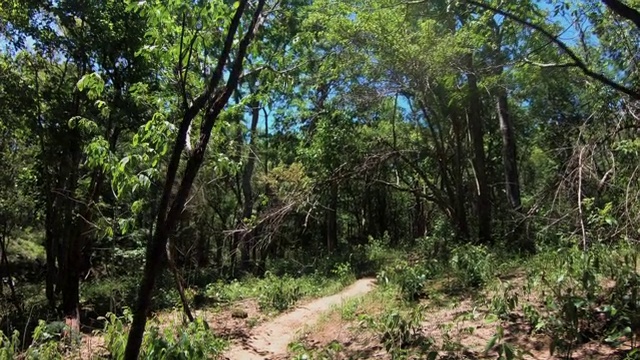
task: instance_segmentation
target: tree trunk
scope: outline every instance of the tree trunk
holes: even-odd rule
[[[510,114],[506,92],[500,89],[497,100],[498,115],[502,139],[502,151],[505,176],[505,189],[510,204],[516,215],[520,214],[522,209],[518,167],[517,162],[517,147],[515,138],[513,121]],[[521,232],[526,226],[525,221],[518,218],[514,220],[518,223],[513,229],[512,234],[512,241],[518,244],[521,250],[530,253],[535,252],[535,242],[533,238]]]
[[[175,260],[175,245],[167,238],[166,252],[167,262],[172,273],[176,284],[176,288],[178,292],[181,302],[183,306],[183,310],[189,322],[194,322],[194,318],[190,309],[188,301],[186,297],[184,289],[183,280],[176,265]]]
[[[387,214],[388,201],[387,200],[387,194],[385,188],[378,186],[376,188],[376,194],[378,199],[376,217],[376,223],[378,226],[378,231],[380,238],[384,237],[385,233],[388,233]]]
[[[477,195],[476,212],[478,219],[478,236],[481,243],[488,244],[492,243],[491,234],[491,210],[490,190],[486,170],[486,159],[484,145],[484,131],[482,111],[482,105],[477,83],[477,78],[473,64],[473,54],[467,54],[467,76],[469,95],[468,122],[473,151],[473,165],[477,188]]]
[[[510,205],[516,215],[521,215],[521,197],[518,166],[517,159],[517,146],[513,119],[509,108],[507,88],[502,82],[502,78],[504,70],[504,65],[507,61],[502,44],[503,35],[501,27],[496,21],[492,21],[492,25],[494,32],[495,49],[494,56],[494,71],[499,81],[495,90],[496,106],[498,117],[502,141],[502,153],[505,184],[505,191]],[[519,245],[522,250],[529,252],[535,252],[535,243],[533,239],[522,233],[522,229],[526,227],[525,221],[520,221],[519,216],[516,216],[515,220],[518,225],[514,226],[511,235],[513,243]]]
[[[329,201],[328,208],[326,211],[326,233],[327,249],[330,254],[337,249],[337,217],[338,195],[338,186],[336,182],[332,180],[330,187]]]
[[[509,202],[514,210],[518,211],[521,206],[521,201],[517,160],[516,144],[513,126],[513,122],[509,112],[507,96],[503,89],[497,97],[497,107],[503,146],[502,147],[503,162],[505,174],[505,186],[507,195]]]
[[[414,192],[415,201],[413,211],[413,238],[416,239],[426,236],[426,221],[425,204],[420,192]]]
[[[57,255],[57,251],[59,244],[58,230],[56,228],[56,222],[54,218],[55,206],[55,196],[50,189],[46,194],[47,203],[45,213],[45,239],[46,261],[46,295],[50,309],[54,310],[56,308],[55,285],[58,280],[58,268],[56,264]]]
[[[80,313],[79,309],[80,293],[79,289],[80,285],[80,278],[82,273],[90,270],[91,243],[90,238],[93,231],[93,227],[94,207],[99,198],[100,192],[104,178],[104,174],[102,170],[94,170],[91,176],[89,192],[80,211],[80,214],[75,219],[71,219],[67,224],[73,224],[73,229],[69,232],[71,236],[67,241],[64,251],[66,252],[63,276],[64,285],[62,289],[63,297],[63,312],[66,321],[71,330],[76,333],[80,331]],[[120,131],[115,129],[109,138],[110,150],[114,152]],[[81,152],[78,148],[74,156],[73,164],[79,165]],[[72,184],[77,183],[77,179],[74,174],[72,178]]]
[[[220,235],[216,235],[216,250],[215,254],[216,264],[221,265],[223,265],[223,257],[224,241],[224,237]]]
[[[80,260],[82,257],[82,253],[80,245],[80,238],[84,229],[83,222],[84,218],[75,212],[76,205],[73,199],[65,199],[66,207],[64,222],[64,235],[62,243],[62,260],[60,264],[60,274],[59,272],[60,289],[62,293],[62,311],[65,322],[72,332],[78,333],[80,329],[79,294],[80,272]],[[79,141],[73,141],[70,153],[70,173],[65,188],[65,193],[72,194],[76,191],[78,183],[78,174],[82,151],[79,145]]]
[[[250,126],[249,153],[247,163],[243,171],[241,184],[243,196],[243,208],[241,222],[251,218],[253,213],[254,197],[251,180],[252,180],[256,159],[255,139],[257,135],[257,128],[259,117],[260,106],[258,102],[252,103],[252,118]],[[242,264],[241,268],[246,271],[251,269],[251,254],[255,249],[256,229],[248,229],[247,233],[243,233],[242,240]],[[254,255],[254,260],[256,260]]]
[[[467,196],[467,191],[464,182],[465,155],[463,148],[466,136],[464,117],[452,109],[446,111],[451,114],[452,128],[454,133],[455,141],[454,153],[455,153],[451,178],[454,184],[448,187],[456,190],[450,196],[455,212],[455,222],[457,226],[457,235],[460,240],[464,241],[468,241],[470,234],[465,203]],[[444,180],[449,177],[443,177]],[[446,173],[446,169],[442,171]]]
[[[168,168],[165,183],[156,221],[156,229],[151,240],[148,244],[143,275],[138,294],[138,298],[125,351],[125,360],[137,360],[142,342],[149,308],[157,274],[160,270],[168,237],[173,230],[183,209],[196,176],[202,164],[213,126],[236,88],[243,69],[243,64],[247,49],[259,25],[259,20],[266,0],[258,1],[247,31],[240,41],[235,58],[227,72],[227,78],[225,86],[218,88],[225,72],[243,13],[247,7],[248,0],[240,0],[228,29],[222,51],[207,90],[186,110],[180,125]],[[187,133],[192,121],[202,109],[205,109],[199,140],[188,159],[178,191],[171,205],[170,198],[177,174],[182,153],[185,149]]]

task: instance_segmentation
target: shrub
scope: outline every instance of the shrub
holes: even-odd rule
[[[162,334],[157,326],[151,325],[145,333],[141,351],[141,358],[152,360],[160,359],[193,360],[219,357],[228,345],[226,341],[215,336],[203,319],[198,319],[184,328],[167,327]],[[106,318],[107,322],[103,331],[105,338],[105,346],[110,355],[110,359],[123,359],[127,338],[126,325],[132,322],[132,313],[126,308],[123,316],[119,317],[112,313],[108,314]]]
[[[259,306],[262,310],[271,309],[278,311],[284,311],[292,306],[302,297],[302,293],[299,284],[292,278],[286,275],[279,278],[269,273],[260,287],[258,301]]]
[[[466,287],[477,288],[483,286],[493,276],[493,255],[488,252],[487,247],[467,244],[453,249],[450,264],[453,271],[460,285]]]
[[[533,291],[543,296],[543,304],[522,302],[526,297],[519,298],[517,292],[510,286],[505,287],[492,298],[490,310],[495,318],[509,319],[512,312],[520,311],[533,332],[542,332],[552,339],[550,352],[569,357],[577,346],[587,341],[598,340],[615,347],[627,340],[635,341],[633,334],[640,329],[640,316],[636,310],[640,307],[638,263],[638,253],[634,248],[625,246],[615,247],[593,244],[588,252],[573,246],[539,254],[531,262],[528,280],[523,289],[529,293]]]
[[[152,360],[161,359],[191,360],[211,358],[218,358],[227,347],[226,341],[216,337],[210,329],[207,323],[201,319],[197,319],[186,327],[176,331],[171,328],[167,328],[162,335],[157,327],[152,327],[149,332],[146,340],[144,344],[144,358]]]
[[[400,289],[402,296],[405,300],[414,301],[425,295],[425,282],[429,274],[425,267],[417,264],[411,267],[408,263],[404,262],[396,265],[387,270],[382,271],[377,275],[378,282],[384,285],[393,284],[397,285]]]
[[[20,335],[17,330],[13,332],[11,337],[6,336],[1,330],[0,333],[0,360],[12,360],[17,357],[19,350],[19,346],[20,342],[19,341]]]
[[[65,351],[63,345],[59,342],[61,333],[64,328],[64,323],[55,323],[47,324],[44,320],[40,320],[37,327],[33,330],[33,341],[23,354],[20,354],[19,341],[20,335],[18,331],[14,331],[10,339],[0,330],[0,360],[12,360],[18,358],[29,360],[51,359],[52,360],[62,359]]]
[[[339,280],[342,285],[347,285],[355,281],[355,275],[352,268],[351,264],[348,262],[344,262],[336,265],[332,272]]]

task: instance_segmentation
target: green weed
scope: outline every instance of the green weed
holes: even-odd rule
[[[293,278],[286,276],[278,278],[268,273],[267,277],[270,281],[265,281],[260,288],[260,295],[258,299],[259,306],[263,310],[267,310],[272,309],[278,311],[283,311],[294,305],[302,296],[302,292],[298,283]]]
[[[490,253],[486,247],[482,246],[467,244],[453,249],[450,261],[450,265],[459,284],[464,287],[477,288],[481,287],[486,284],[493,275],[494,271],[494,255]]]
[[[16,329],[10,337],[6,336],[1,330],[0,333],[0,360],[13,360],[18,355],[19,351],[20,340],[20,334]]]
[[[167,360],[171,359],[190,360],[212,358],[218,358],[229,345],[226,341],[215,336],[206,322],[201,319],[197,319],[185,327],[167,327],[162,333],[156,325],[150,325],[145,333],[142,346],[142,358],[153,360]],[[132,320],[132,313],[126,308],[123,316],[119,317],[114,314],[108,314],[106,318],[107,322],[103,331],[105,339],[105,346],[112,359],[123,359],[127,336],[125,328]]]
[[[20,335],[18,331],[14,331],[10,338],[6,336],[0,330],[0,360],[12,360],[18,358],[29,360],[54,360],[63,359],[65,353],[70,349],[65,347],[60,338],[62,331],[65,330],[63,322],[61,326],[57,323],[53,323],[49,324],[42,320],[40,320],[37,327],[33,330],[33,341],[29,347],[22,353],[20,353]]]
[[[577,347],[587,342],[596,341],[616,347],[628,340],[635,342],[633,334],[640,329],[640,317],[637,310],[640,306],[640,276],[638,272],[638,253],[635,247],[625,245],[616,247],[593,244],[587,252],[575,247],[567,247],[541,253],[528,262],[528,276],[521,292],[509,284],[502,284],[496,293],[489,301],[489,315],[508,323],[511,314],[518,312],[529,325],[532,332],[546,334],[552,339],[550,353],[570,358]],[[508,345],[503,345],[501,356],[509,359],[513,354]],[[525,301],[528,294],[535,294],[535,302]],[[498,341],[501,337],[499,330],[497,334]]]
[[[425,268],[417,264],[412,266],[405,262],[396,265],[386,270],[382,270],[377,277],[378,283],[384,285],[395,284],[400,288],[401,294],[404,299],[410,301],[414,301],[425,295],[425,282],[429,273]]]
[[[437,353],[433,348],[433,340],[425,337],[422,331],[422,324],[425,308],[418,306],[405,313],[396,310],[386,311],[379,316],[364,316],[362,320],[361,325],[373,330],[377,333],[387,352],[391,355],[393,359],[401,359],[405,358],[415,349],[419,349],[419,352],[424,355],[429,359],[435,359]]]

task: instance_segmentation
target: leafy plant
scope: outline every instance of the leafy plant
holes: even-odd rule
[[[266,276],[266,280],[260,288],[260,294],[258,298],[259,305],[262,310],[273,309],[277,311],[283,311],[291,307],[300,299],[302,295],[300,287],[293,279],[288,276],[278,278],[273,275],[269,274]]]
[[[342,344],[337,341],[333,341],[325,346],[319,349],[309,349],[301,342],[296,342],[289,345],[289,351],[294,354],[292,360],[323,360],[338,359],[342,358],[339,355],[343,348]]]
[[[466,287],[477,288],[483,286],[493,276],[493,255],[483,246],[467,244],[453,249],[450,263],[459,284]]]
[[[185,327],[166,327],[162,333],[156,325],[150,325],[144,336],[142,350],[142,356],[146,359],[162,360],[169,359],[192,360],[216,357],[224,351],[228,345],[226,341],[215,336],[205,321],[201,319],[196,320]],[[118,317],[114,314],[108,314],[106,318],[107,322],[103,331],[105,339],[105,346],[112,359],[123,359],[127,338],[126,325],[130,324],[133,318],[129,309],[125,309],[124,316]]]
[[[504,328],[501,326],[497,326],[496,333],[490,338],[485,347],[485,355],[491,350],[495,348],[498,355],[497,360],[507,360],[524,359],[525,355],[533,356],[531,354],[525,351],[519,349],[510,343],[505,340]]]
[[[425,294],[425,282],[427,279],[427,272],[422,266],[411,266],[407,263],[403,262],[387,270],[384,270],[379,273],[377,277],[379,283],[385,285],[392,284],[397,285],[400,289],[402,297],[406,300],[413,302]]]
[[[0,360],[12,360],[18,358],[23,358],[27,360],[60,360],[64,358],[65,349],[62,343],[59,342],[62,330],[66,330],[63,322],[61,327],[58,322],[49,324],[43,320],[39,320],[38,324],[32,333],[33,341],[21,355],[20,350],[20,335],[18,331],[14,331],[10,339],[0,330]]]
[[[215,336],[205,321],[201,319],[196,319],[196,321],[191,323],[185,328],[181,328],[177,330],[171,328],[167,328],[162,336],[156,327],[152,327],[146,336],[147,340],[144,342],[143,353],[147,359],[167,359],[192,360],[210,358],[218,358],[227,347],[227,342]]]
[[[343,262],[336,265],[332,272],[339,280],[343,285],[351,284],[355,280],[355,275],[352,268],[351,264],[347,262]]]
[[[434,359],[438,352],[432,350],[433,341],[425,337],[422,331],[422,323],[424,316],[424,307],[417,307],[405,314],[395,311],[387,311],[377,317],[368,316],[364,317],[363,321],[366,326],[372,329],[377,333],[387,352],[391,354],[394,359],[402,358],[410,353],[410,348],[419,347],[421,352],[427,355],[427,359]]]
[[[506,319],[510,313],[514,311],[517,307],[519,303],[519,296],[513,287],[512,283],[500,283],[499,288],[494,296],[492,296],[490,300],[489,309],[490,313],[495,315],[502,319]]]
[[[6,336],[4,332],[0,331],[0,360],[13,360],[17,355],[19,350],[20,340],[19,341],[20,335],[16,329],[10,337]]]

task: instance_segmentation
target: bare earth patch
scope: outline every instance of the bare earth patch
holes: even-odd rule
[[[201,317],[206,320],[212,330],[218,336],[231,339],[240,339],[247,338],[252,328],[267,320],[267,316],[261,313],[258,305],[256,299],[248,299],[234,304],[218,312],[198,312],[197,316]]]
[[[438,348],[442,349],[446,342],[455,349],[449,353],[459,359],[497,359],[497,353],[495,347],[485,354],[484,349],[496,332],[497,325],[502,324],[504,328],[504,341],[529,353],[524,359],[538,360],[567,359],[557,354],[552,356],[549,351],[551,339],[544,335],[533,334],[528,324],[517,314],[506,322],[494,322],[490,323],[485,320],[486,310],[468,298],[448,306],[441,306],[441,301],[424,301],[422,305],[426,305],[425,320],[422,325],[424,335],[434,340]],[[332,358],[339,359],[390,359],[377,337],[369,331],[359,326],[357,320],[351,321],[344,320],[337,311],[330,314],[328,318],[318,323],[306,332],[300,339],[306,348],[323,349],[336,342],[340,344],[340,353]],[[620,350],[630,350],[629,345],[614,349],[597,342],[592,342],[576,346],[570,359],[621,359]],[[359,311],[374,316],[382,311],[376,302],[367,302]],[[517,283],[522,283],[521,279],[512,279]],[[447,354],[441,351],[441,355]]]
[[[225,355],[230,360],[242,359],[243,360],[286,359],[288,344],[297,338],[299,331],[304,329],[305,325],[316,323],[322,314],[335,305],[342,303],[344,300],[366,294],[373,288],[374,279],[360,279],[338,294],[317,299],[279,316],[252,329],[250,337],[243,337],[238,340]]]
[[[326,348],[329,344],[336,343],[340,345],[340,353],[333,358],[337,360],[346,359],[388,359],[390,358],[380,343],[375,335],[365,331],[360,331],[357,324],[343,319],[338,312],[331,312],[327,318],[313,326],[312,326],[299,337],[300,342],[308,349],[319,349]]]

